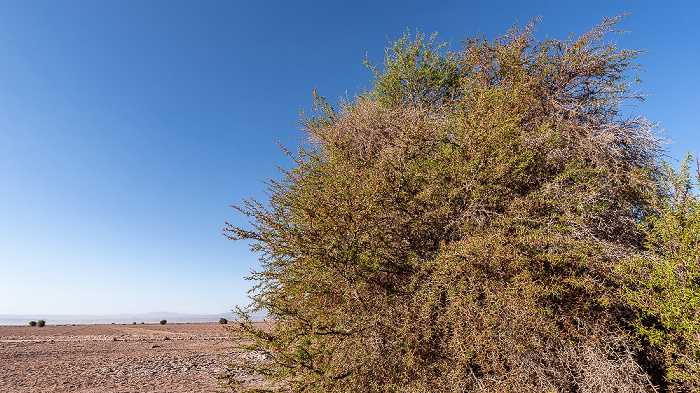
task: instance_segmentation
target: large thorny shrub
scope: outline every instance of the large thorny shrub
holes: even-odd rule
[[[238,209],[251,217],[252,230],[228,224],[225,233],[233,240],[250,240],[253,250],[261,254],[262,269],[253,273],[252,311],[268,310],[272,328],[266,330],[251,324],[242,310],[238,331],[253,340],[245,349],[262,352],[267,360],[246,366],[271,378],[270,390],[298,392],[550,392],[641,392],[696,388],[698,342],[694,323],[697,313],[697,243],[671,253],[659,220],[686,219],[663,207],[664,175],[657,158],[662,150],[649,122],[642,118],[626,116],[625,100],[642,99],[627,78],[637,70],[634,51],[622,50],[602,39],[614,29],[615,17],[576,39],[536,41],[532,23],[490,41],[482,37],[464,40],[461,50],[450,52],[433,37],[405,36],[388,49],[384,63],[376,67],[372,90],[334,107],[316,95],[314,113],[300,120],[307,136],[281,180],[271,182],[266,203],[250,200]],[[688,298],[689,306],[679,310],[667,305],[654,289],[671,275],[675,286],[663,290]],[[681,272],[668,267],[692,254],[694,264]],[[650,248],[662,248],[658,265]],[[677,313],[688,317],[673,322]]]

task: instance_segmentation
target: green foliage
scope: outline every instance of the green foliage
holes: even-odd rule
[[[633,324],[642,338],[650,345],[661,350],[669,367],[667,378],[679,391],[689,390],[700,391],[700,304],[700,196],[693,194],[693,183],[689,171],[692,160],[689,154],[678,171],[666,164],[663,188],[669,195],[653,197],[652,204],[657,213],[639,225],[647,237],[647,252],[638,256],[633,262],[630,276],[635,286],[626,292],[629,301],[638,307],[638,318]],[[700,181],[700,167],[697,174]]]
[[[381,69],[366,62],[367,66],[372,69],[376,78],[371,96],[383,104],[393,107],[415,106],[439,108],[453,98],[458,91],[458,87],[460,80],[460,68],[451,54],[446,54],[441,51],[446,47],[446,43],[437,43],[437,34],[433,34],[426,43],[424,36],[417,33],[412,41],[409,32],[393,44],[392,48],[387,48],[385,61]]]
[[[651,124],[640,118],[623,118],[621,106],[626,99],[641,99],[624,77],[637,67],[633,62],[637,52],[617,49],[613,43],[603,43],[604,35],[613,31],[614,17],[577,39],[535,41],[532,23],[490,41],[482,37],[464,40],[460,51],[450,52],[433,38],[403,36],[388,52],[383,65],[375,67],[374,89],[335,108],[315,94],[314,115],[300,120],[309,137],[296,154],[288,153],[295,163],[279,181],[270,181],[267,204],[250,199],[237,209],[251,217],[252,230],[228,224],[225,233],[233,240],[250,240],[252,250],[261,253],[261,270],[253,272],[252,307],[240,311],[238,331],[253,341],[243,347],[269,360],[247,363],[246,367],[269,377],[277,392],[367,392],[650,391],[666,384],[664,359],[633,337],[635,306],[620,296],[627,282],[620,269],[645,245],[645,233],[636,226],[656,212],[651,197],[659,190],[658,143]],[[274,329],[265,329],[251,323],[247,313],[267,309]]]
[[[228,320],[225,318],[220,318],[219,323],[220,324],[228,324]]]
[[[30,326],[34,327],[37,326],[37,322],[35,321],[30,321],[29,323],[29,327]]]
[[[46,323],[44,320],[38,320],[36,324],[36,326],[40,327],[44,327]]]
[[[168,321],[164,319],[160,321],[160,323],[161,325],[165,325],[167,322]]]

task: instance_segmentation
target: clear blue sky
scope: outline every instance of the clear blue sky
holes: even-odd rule
[[[290,165],[274,141],[293,148],[301,134],[295,125],[300,109],[311,107],[313,88],[330,99],[368,85],[372,75],[362,64],[366,57],[373,63],[381,62],[388,37],[396,40],[409,28],[449,40],[484,33],[491,38],[505,31],[517,20],[523,24],[541,14],[537,35],[561,38],[585,32],[608,16],[631,12],[618,26],[632,33],[607,37],[625,48],[652,51],[638,58],[646,70],[640,86],[650,96],[638,111],[658,123],[676,143],[669,148],[672,157],[700,147],[698,128],[700,121],[700,43],[700,3],[693,1],[538,1],[187,1],[0,1],[0,314],[102,314],[162,311],[217,314],[247,303],[245,275],[259,263],[244,244],[234,244],[220,235],[225,221],[242,224],[246,219],[227,206],[252,196],[264,198],[264,179],[277,176],[275,165]]]

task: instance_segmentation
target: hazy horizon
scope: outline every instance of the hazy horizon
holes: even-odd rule
[[[134,321],[138,324],[144,323],[148,324],[159,323],[160,320],[165,319],[170,323],[188,323],[211,322],[218,322],[220,318],[224,318],[230,321],[234,321],[238,319],[234,313],[230,312],[226,312],[210,314],[188,314],[159,311],[155,312],[132,314],[134,313],[116,314],[81,314],[77,315],[73,314],[0,314],[0,325],[26,325],[32,320],[36,321],[42,319],[49,325],[82,324],[133,324]],[[252,321],[261,321],[266,317],[266,313],[259,313],[250,315]]]

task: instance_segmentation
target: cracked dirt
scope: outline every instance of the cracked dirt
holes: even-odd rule
[[[222,340],[229,335],[222,324],[215,323],[192,323],[188,324],[102,325],[65,325],[40,327],[20,326],[0,326],[0,392],[217,392],[221,386],[216,377],[229,369],[229,363],[237,364],[248,358],[252,354],[245,354],[230,341]],[[265,382],[260,376],[238,374],[238,379],[244,382],[244,387],[263,387]]]

